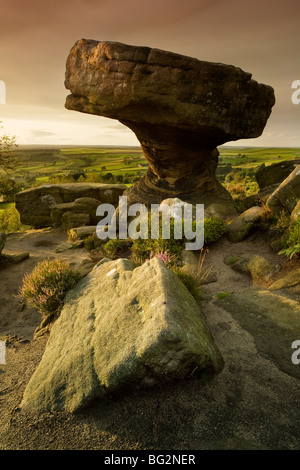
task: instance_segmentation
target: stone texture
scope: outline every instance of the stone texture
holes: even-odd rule
[[[56,205],[64,203],[71,203],[80,198],[90,198],[98,200],[104,203],[109,203],[117,206],[119,202],[119,196],[121,196],[126,188],[126,186],[121,184],[81,183],[68,183],[62,184],[45,185],[23,191],[15,195],[16,207],[20,214],[20,219],[23,224],[38,227],[45,227],[52,226],[51,212]]]
[[[256,228],[259,226],[264,210],[262,207],[254,206],[244,212],[231,222],[228,226],[228,239],[232,242],[238,242],[243,240],[247,236]]]
[[[29,252],[22,251],[18,251],[6,250],[6,249],[2,251],[2,256],[3,260],[9,263],[16,264],[20,263],[26,259],[29,258],[30,254]]]
[[[258,192],[258,202],[261,204],[266,204],[268,200],[268,199],[278,187],[280,185],[277,183],[269,186],[267,186]]]
[[[100,218],[96,216],[96,212],[98,207],[102,202],[94,198],[86,197],[76,199],[74,202],[68,203],[64,203],[55,205],[51,210],[51,217],[54,227],[59,227],[64,225],[67,221],[63,220],[66,213],[77,214],[85,214],[87,219],[85,223],[76,222],[76,217],[74,217],[75,221],[75,225],[73,225],[69,228],[77,227],[81,225],[95,225],[99,222]]]
[[[279,184],[284,181],[300,162],[299,158],[293,160],[289,160],[276,163],[266,166],[257,170],[255,174],[256,179],[260,189],[263,189],[267,187],[272,185]]]
[[[90,223],[90,218],[89,214],[85,213],[75,213],[68,211],[63,214],[61,218],[61,226],[63,230],[67,231],[73,228],[84,226],[88,226]]]
[[[283,209],[291,213],[296,205],[300,199],[300,163],[290,174],[279,186],[272,194],[268,199],[267,204],[270,209],[275,213],[279,214]]]
[[[251,275],[254,281],[269,281],[274,275],[280,271],[280,266],[272,264],[268,260],[263,257],[256,255],[254,255],[249,258],[248,264],[248,268]]]
[[[231,206],[233,212],[233,203],[229,194],[218,181],[215,175],[219,153],[216,147],[228,141],[258,137],[262,133],[275,101],[273,88],[251,80],[251,75],[234,66],[207,62],[173,53],[147,47],[139,47],[113,42],[101,42],[82,39],[75,43],[67,59],[65,87],[72,92],[66,99],[66,108],[119,120],[136,134],[149,165],[147,173],[133,186],[125,191],[130,203],[159,203],[164,199],[177,197],[187,202],[209,205],[213,203]]]
[[[64,309],[52,328],[45,352],[39,365],[26,388],[21,405],[22,409],[38,412],[50,410],[63,410],[74,411],[86,406],[93,400],[101,400],[110,392],[115,396],[126,391],[186,379],[192,374],[198,376],[202,371],[213,372],[220,372],[223,367],[223,360],[196,301],[172,271],[165,267],[161,261],[155,258],[137,268],[128,260],[120,259],[113,261],[104,259],[83,279],[67,295]]]
[[[275,290],[286,289],[293,287],[300,287],[300,268],[293,271],[292,271],[279,279],[269,286],[270,291],[271,290]]]
[[[5,245],[6,241],[6,234],[4,232],[0,232],[0,255]]]
[[[300,198],[293,210],[291,214],[291,221],[294,222],[300,218]]]
[[[70,229],[69,234],[69,239],[73,241],[78,240],[84,239],[92,235],[96,235],[96,232],[97,226],[85,226],[81,227],[78,227]]]
[[[276,275],[281,269],[280,265],[275,264],[271,263],[265,258],[261,256],[255,255],[248,256],[246,257],[233,254],[227,255],[224,259],[224,263],[230,266],[233,270],[243,274],[249,274],[256,283],[270,281],[274,275]]]
[[[215,301],[215,303],[230,313],[241,325],[241,326],[252,334],[254,340],[257,348],[265,357],[269,358],[276,364],[279,369],[292,376],[300,378],[300,367],[292,363],[291,357],[293,350],[291,346],[295,339],[299,339],[300,325],[300,307],[299,302],[287,298],[260,287],[250,287],[234,293],[223,299]]]

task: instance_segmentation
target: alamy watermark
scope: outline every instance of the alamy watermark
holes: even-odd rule
[[[291,357],[292,363],[296,365],[299,365],[300,363],[300,340],[294,340],[292,344],[292,349],[296,349],[293,353]]]
[[[4,342],[0,340],[0,364],[6,364],[6,347]]]
[[[0,80],[0,104],[6,104],[6,85],[4,81]]]
[[[161,236],[162,239],[171,239],[171,218],[174,222],[174,239],[185,239],[190,241],[185,243],[186,250],[199,250],[203,247],[204,241],[204,204],[198,204],[194,205],[181,201],[173,206],[164,203],[160,204],[151,204],[150,214],[144,204],[138,203],[128,206],[126,196],[120,196],[119,200],[118,213],[112,204],[102,204],[98,206],[96,213],[97,217],[103,217],[101,221],[97,224],[96,233],[99,239],[103,240],[108,239],[117,239],[117,228],[118,230],[118,239],[125,239],[130,238],[134,240],[139,238],[144,239],[157,239]]]
[[[297,90],[293,92],[291,97],[292,103],[296,105],[300,103],[300,80],[296,80],[292,82],[291,88],[295,89]]]

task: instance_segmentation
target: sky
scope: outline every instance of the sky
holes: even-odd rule
[[[0,80],[6,85],[6,103],[1,105],[1,81],[0,86],[0,121],[3,121],[5,131],[12,135],[16,135],[18,144],[63,145],[139,145],[135,135],[117,121],[64,109],[65,98],[70,92],[64,88],[65,65],[68,54],[74,43],[81,38],[103,41],[116,41],[138,46],[147,46],[170,51],[208,61],[233,65],[251,73],[254,80],[273,86],[275,91],[276,103],[262,135],[255,139],[240,140],[226,145],[269,147],[300,147],[300,104],[292,103],[292,83],[300,78],[299,41],[300,19],[300,0],[0,0]]]

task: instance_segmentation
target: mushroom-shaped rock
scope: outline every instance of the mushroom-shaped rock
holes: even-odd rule
[[[141,202],[148,204],[159,203],[164,199],[177,197],[189,203],[231,203],[232,199],[216,178],[215,173],[218,162],[217,146],[233,140],[258,137],[262,133],[275,101],[273,89],[269,86],[255,82],[249,74],[234,66],[202,61],[170,52],[144,47],[131,46],[115,42],[102,42],[81,39],[75,43],[67,59],[65,87],[71,91],[66,101],[66,108],[116,119],[131,129],[137,136],[149,165],[148,171],[136,184],[126,191],[130,203]]]

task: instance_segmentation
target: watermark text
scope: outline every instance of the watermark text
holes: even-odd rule
[[[0,104],[6,104],[6,85],[4,81],[0,80]]]
[[[0,364],[6,364],[6,347],[4,342],[0,340]]]
[[[292,103],[296,105],[300,103],[300,80],[296,80],[292,82],[291,88],[295,89],[297,90],[293,92],[291,97]]]
[[[183,202],[172,207],[167,204],[151,204],[151,209],[149,214],[147,207],[143,204],[138,203],[128,206],[126,196],[120,196],[119,201],[118,214],[115,210],[115,207],[110,204],[102,204],[98,206],[96,214],[99,217],[103,217],[97,225],[96,233],[98,238],[102,240],[117,238],[117,227],[118,229],[118,239],[125,239],[129,238],[135,240],[139,238],[144,239],[156,239],[161,238],[166,240],[171,238],[171,218],[173,221],[173,235],[174,239],[183,239],[190,240],[184,244],[187,250],[199,250],[203,247],[204,241],[204,204],[198,204],[194,205]]]
[[[293,364],[298,365],[300,364],[300,340],[294,340],[292,344],[292,349],[296,349],[295,350],[292,355],[291,358]]]

